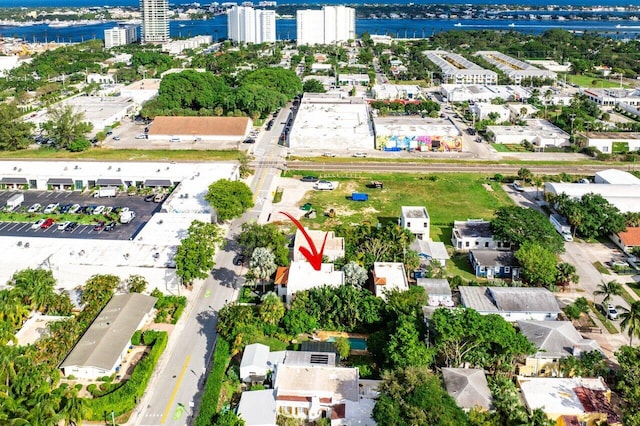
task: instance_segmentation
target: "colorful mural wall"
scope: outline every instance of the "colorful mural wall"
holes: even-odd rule
[[[454,151],[458,152],[462,151],[462,136],[448,136],[404,135],[376,135],[376,148],[382,150],[408,150],[431,151]]]

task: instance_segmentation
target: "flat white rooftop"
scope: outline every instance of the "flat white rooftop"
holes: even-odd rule
[[[404,117],[376,117],[374,121],[377,136],[395,135],[438,136],[449,136],[454,137],[460,135],[460,132],[454,124],[448,119],[432,118]]]

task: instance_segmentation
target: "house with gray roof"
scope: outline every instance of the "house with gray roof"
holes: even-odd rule
[[[426,294],[427,294],[430,306],[437,306],[441,305],[448,306],[453,306],[452,293],[449,283],[447,279],[439,278],[418,278],[416,281],[417,286],[424,288]]]
[[[469,251],[469,261],[475,273],[476,277],[486,278],[490,280],[497,278],[506,279],[519,279],[519,264],[512,251],[496,250],[482,250],[473,250]]]
[[[583,338],[570,321],[544,321],[522,320],[517,322],[520,331],[538,350],[535,354],[527,357],[524,365],[519,367],[519,374],[523,376],[554,376],[558,374],[560,360],[569,356],[579,357],[585,353],[593,351],[603,352],[595,340]]]
[[[461,304],[466,308],[474,309],[481,314],[498,314],[511,323],[521,320],[555,321],[560,311],[556,298],[550,291],[544,288],[532,287],[487,287],[459,286]]]
[[[511,249],[510,243],[501,241],[494,240],[490,222],[482,219],[469,219],[465,221],[454,221],[451,240],[454,250],[466,252],[475,249],[500,250]]]
[[[99,377],[112,375],[118,371],[120,365],[130,346],[133,333],[149,320],[157,298],[137,293],[114,295],[89,327],[64,360],[59,367],[65,376],[73,375],[78,378],[94,380]]]
[[[493,408],[491,391],[488,386],[484,371],[480,369],[454,368],[442,368],[442,373],[446,389],[448,393],[455,401],[458,406],[464,410],[480,409],[481,410],[490,410]]]

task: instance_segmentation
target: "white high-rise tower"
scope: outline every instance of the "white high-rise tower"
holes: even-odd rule
[[[297,10],[297,45],[328,44],[338,43],[346,41],[350,39],[355,39],[355,9],[343,6],[324,6],[322,10]]]
[[[228,38],[233,41],[247,43],[255,43],[276,42],[275,10],[253,9],[252,7],[234,6],[228,12]]]
[[[161,43],[169,40],[169,13],[168,0],[141,0],[140,3],[142,19],[141,40],[144,43]]]

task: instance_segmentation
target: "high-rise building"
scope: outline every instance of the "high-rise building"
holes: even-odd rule
[[[355,9],[343,6],[324,6],[322,10],[297,10],[297,45],[328,44],[338,43],[346,41],[350,39],[355,39]]]
[[[141,38],[143,43],[160,43],[168,41],[169,37],[169,13],[168,0],[140,0],[140,4],[142,17],[142,25]]]
[[[253,43],[257,44],[267,42],[276,42],[275,10],[253,9],[252,7],[234,6],[228,10],[228,38],[233,41],[247,43]]]
[[[109,49],[113,47],[118,46],[129,44],[134,42],[138,40],[137,33],[137,25],[120,25],[104,31],[105,48]]]

